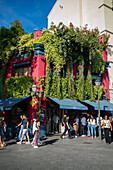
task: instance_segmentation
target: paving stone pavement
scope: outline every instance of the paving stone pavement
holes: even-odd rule
[[[81,137],[69,139],[68,138],[64,139],[61,139],[59,134],[52,136],[48,136],[42,140],[44,146],[40,146],[38,149],[34,149],[31,145],[21,144],[23,145],[16,145],[15,140],[11,140],[7,142],[7,147],[4,148],[0,147],[0,170],[112,170],[113,168],[113,143],[109,144],[111,145],[106,144],[104,140],[100,142],[99,138],[93,138],[95,139],[85,137]]]

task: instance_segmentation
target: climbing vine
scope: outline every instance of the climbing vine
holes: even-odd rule
[[[82,100],[88,98],[94,101],[97,93],[97,89],[94,85],[92,81],[92,74],[103,72],[105,64],[104,60],[102,56],[102,50],[107,46],[108,38],[110,38],[106,36],[104,42],[100,44],[99,36],[99,32],[97,28],[90,30],[87,29],[87,24],[85,27],[75,28],[71,22],[68,28],[63,23],[59,23],[58,27],[52,24],[50,30],[46,29],[42,31],[42,36],[39,38],[33,39],[33,35],[31,34],[22,35],[18,42],[16,46],[12,46],[12,50],[19,49],[19,53],[23,48],[27,48],[27,53],[29,57],[34,49],[34,44],[40,43],[44,45],[45,51],[45,55],[47,63],[46,72],[46,76],[44,84],[44,93],[45,97],[50,96],[60,98],[58,99],[65,98],[77,99]],[[74,62],[78,64],[78,73],[77,80],[74,80],[73,73],[73,66]],[[85,69],[84,71],[84,66],[87,66],[87,72],[84,76]],[[102,88],[104,90],[103,85]]]
[[[26,96],[30,95],[31,92],[30,91],[32,84],[32,78],[29,76],[24,76],[20,77],[10,77],[6,79],[5,89],[4,96],[6,98],[12,98]]]

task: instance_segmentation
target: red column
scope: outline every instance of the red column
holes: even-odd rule
[[[109,99],[110,98],[109,93],[109,79],[108,70],[104,70],[104,72],[102,78],[102,85],[106,87],[106,91],[107,99]],[[105,50],[103,51],[102,52],[103,57],[106,62],[108,61],[107,58],[107,52]]]

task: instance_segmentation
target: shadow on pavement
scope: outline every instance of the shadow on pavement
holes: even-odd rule
[[[51,140],[43,142],[43,146],[46,145],[51,145],[55,143],[55,142],[59,140],[60,139],[55,139]]]
[[[14,142],[10,142],[5,145],[8,146],[16,144],[16,142],[12,141]]]

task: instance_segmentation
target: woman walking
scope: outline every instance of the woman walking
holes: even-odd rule
[[[87,137],[90,137],[91,125],[90,116],[87,120]]]
[[[91,116],[91,121],[90,119],[91,127],[91,135],[92,139],[94,136],[96,139],[96,122],[93,116]]]
[[[102,123],[104,126],[104,128],[105,140],[107,144],[110,144],[109,131],[109,127],[111,127],[111,125],[107,117],[107,114],[105,117],[105,121],[104,119]]]
[[[38,148],[38,144],[37,146],[39,135],[39,128],[40,126],[39,117],[35,120],[37,121],[34,121],[33,129],[34,135],[33,146],[34,148]]]

